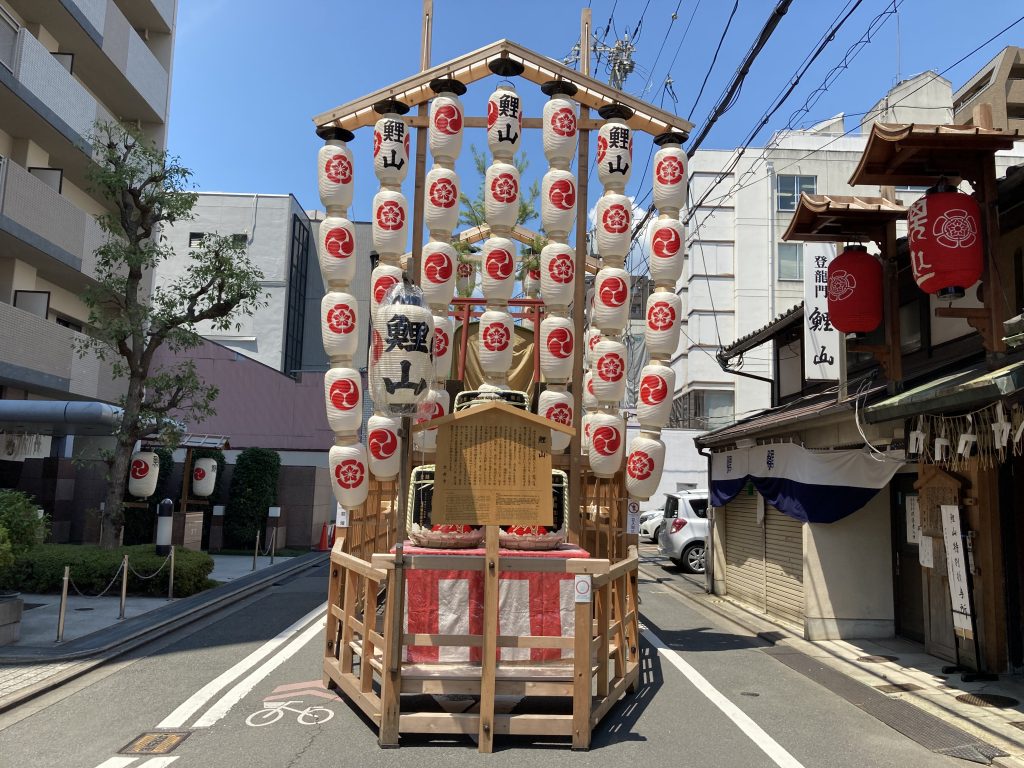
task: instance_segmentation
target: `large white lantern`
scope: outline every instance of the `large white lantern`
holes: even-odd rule
[[[610,259],[621,262],[628,254],[631,242],[632,212],[632,203],[625,195],[609,192],[598,199],[595,209],[595,221],[598,252],[606,262]]]
[[[483,261],[481,273],[482,287],[485,298],[489,301],[497,301],[506,302],[511,298],[515,284],[515,247],[512,241],[503,237],[490,237],[485,242],[483,248]]]
[[[661,440],[641,434],[630,441],[629,452],[626,461],[625,482],[627,491],[631,498],[641,500],[648,500],[656,493],[664,470],[666,448]]]
[[[318,188],[321,201],[329,213],[334,209],[341,209],[340,213],[352,205],[353,193],[353,163],[352,154],[346,143],[354,138],[354,134],[347,129],[325,126],[317,129],[317,134],[327,142],[318,152]]]
[[[448,239],[458,223],[460,209],[459,204],[460,183],[459,178],[455,171],[446,167],[435,166],[426,176],[424,188],[424,220],[428,230],[433,234],[437,234],[440,239]]]
[[[540,367],[546,381],[567,381],[572,375],[574,340],[574,331],[572,322],[568,318],[549,315],[542,320],[540,326]]]
[[[662,213],[666,213],[677,219],[680,211],[686,206],[687,185],[686,164],[686,153],[679,145],[684,139],[681,133],[665,133],[653,139],[661,148],[654,154],[653,203]]]
[[[512,365],[515,338],[512,317],[508,312],[496,310],[487,310],[482,315],[479,322],[479,355],[482,369],[487,374],[498,376],[505,376]]]
[[[492,229],[499,228],[510,230],[515,226],[519,212],[520,190],[520,175],[518,170],[513,164],[502,162],[494,162],[487,168],[485,176],[485,217],[488,224]]]
[[[607,121],[598,128],[596,163],[599,178],[605,189],[623,193],[632,173],[632,157],[633,139],[632,130],[625,122],[633,113],[631,109],[622,105],[614,104],[599,108],[599,114]]]
[[[591,327],[586,330],[585,335],[584,362],[588,369],[592,365],[593,359],[593,351],[597,344],[602,340],[603,336],[599,328]]]
[[[331,446],[329,453],[329,464],[332,480],[332,487],[336,500],[345,508],[355,507],[365,502],[368,494],[368,461],[366,448],[363,444],[356,442],[351,444]]]
[[[459,259],[456,269],[456,291],[459,296],[464,297],[468,297],[472,295],[475,289],[476,279],[476,267],[473,263]]]
[[[410,136],[401,115],[408,111],[408,107],[400,102],[389,100],[381,103],[374,108],[384,113],[374,126],[373,145],[374,172],[381,184],[386,186],[397,187],[401,185],[409,171]],[[396,110],[401,108],[401,114]]]
[[[428,137],[431,154],[438,163],[453,165],[460,154],[462,143],[464,120],[464,111],[462,103],[458,97],[466,93],[466,86],[457,80],[449,78],[439,78],[431,81],[430,87],[438,95],[432,100],[429,112],[429,124]]]
[[[330,428],[336,433],[356,433],[362,425],[363,400],[361,375],[358,370],[348,367],[330,368],[325,374],[324,385],[327,417]]]
[[[510,160],[519,149],[522,131],[522,114],[520,98],[512,86],[501,84],[490,96],[488,100],[487,125],[488,129],[488,147],[496,159]]]
[[[538,415],[549,420],[567,426],[572,427],[574,405],[571,393],[560,389],[547,389],[538,396]],[[552,429],[552,447],[555,452],[562,452],[567,448],[571,439],[569,435]]]
[[[545,156],[552,167],[566,169],[570,166],[576,150],[578,127],[578,118],[575,102],[563,97],[575,95],[577,88],[571,82],[558,80],[545,82],[541,87],[543,92],[551,97],[543,106],[542,137]]]
[[[590,429],[590,421],[592,414],[585,411],[581,418],[580,426],[581,432],[581,454],[589,456],[591,432]]]
[[[458,254],[452,246],[445,242],[432,241],[425,244],[422,249],[420,264],[420,284],[426,303],[432,306],[448,306],[452,299],[455,286],[455,273]]]
[[[380,358],[371,370],[371,389],[374,402],[378,409],[388,415],[414,415],[427,395],[429,384],[433,377],[431,346],[433,338],[433,321],[431,311],[422,304],[422,295],[417,288],[405,286],[388,293],[388,301],[381,305],[373,322],[374,330],[381,340]]]
[[[358,303],[355,297],[346,292],[330,291],[323,298],[321,304],[321,325],[323,346],[329,358],[345,357],[350,358],[355,355],[359,340],[359,314]]]
[[[664,216],[656,220],[650,231],[649,254],[649,274],[655,284],[675,287],[683,271],[685,248],[685,228],[679,220]]]
[[[647,429],[659,429],[666,426],[670,418],[674,393],[675,373],[671,367],[655,363],[646,366],[641,370],[637,394],[636,414],[641,427]]]
[[[652,358],[665,358],[674,355],[679,343],[681,328],[682,303],[680,297],[673,292],[663,291],[656,291],[648,297],[646,304],[645,339],[647,349]]]
[[[450,394],[444,389],[432,389],[419,414],[415,420],[417,424],[442,418],[450,412]],[[422,430],[414,433],[414,450],[418,452],[432,452],[436,451],[437,429]]]
[[[405,253],[408,236],[408,207],[406,198],[400,191],[383,189],[373,196],[372,207],[371,231],[374,248],[381,255],[399,256]]]
[[[201,498],[206,498],[213,494],[217,476],[217,463],[214,458],[204,457],[195,459],[193,463],[191,491],[194,496]]]
[[[135,498],[148,498],[155,492],[159,471],[159,456],[153,451],[140,451],[132,454],[129,471],[128,486],[128,493]]]
[[[563,243],[548,243],[540,252],[540,290],[546,306],[551,307],[567,307],[572,303],[574,292],[575,268],[575,249]]]
[[[330,283],[349,283],[355,278],[357,262],[355,256],[355,228],[350,220],[340,217],[328,216],[320,224],[318,235],[318,255],[322,276]]]
[[[589,411],[597,408],[599,404],[593,385],[593,376],[592,371],[588,370],[584,372],[582,398],[582,404],[585,409]]]
[[[443,382],[450,376],[452,361],[454,354],[454,321],[446,314],[442,316],[434,314],[433,319],[434,327],[433,360],[434,370],[433,379],[437,382]]]
[[[559,240],[565,240],[572,228],[576,212],[576,179],[574,174],[567,170],[551,168],[542,178],[541,201],[542,225],[548,238]]]
[[[373,475],[380,480],[392,480],[399,474],[401,457],[400,444],[400,419],[380,414],[375,414],[369,418],[367,425],[367,444],[369,468]]]
[[[621,467],[624,454],[625,426],[623,419],[619,415],[601,411],[590,414],[589,422],[590,434],[588,453],[591,469],[597,477],[613,477]]]
[[[607,333],[620,333],[628,325],[630,305],[630,275],[624,269],[605,267],[597,272],[595,283],[593,326]]]
[[[375,317],[378,310],[389,290],[403,281],[403,274],[401,268],[393,265],[380,263],[371,271],[371,290],[370,294],[371,314],[371,319]]]
[[[619,341],[603,338],[596,346],[593,352],[591,368],[593,389],[596,397],[601,403],[618,403],[624,398],[627,379],[627,353],[625,345]]]

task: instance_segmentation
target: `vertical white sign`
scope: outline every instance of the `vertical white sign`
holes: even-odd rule
[[[963,542],[959,507],[955,505],[942,505],[941,509],[943,533],[954,628],[968,634],[972,632],[971,608],[967,572],[967,558]]]
[[[347,528],[349,525],[349,515],[348,510],[339,503],[337,503],[336,509],[335,526]]]
[[[639,502],[634,500],[630,500],[627,507],[627,518],[626,533],[630,535],[640,534],[640,517]]]
[[[919,545],[919,562],[922,567],[929,568],[934,568],[934,546],[932,537],[921,535]]]
[[[839,377],[841,335],[832,325],[829,318],[827,296],[827,268],[835,256],[835,245],[806,243],[804,247],[803,265],[804,299],[804,375],[807,380],[824,381],[837,381]]]
[[[918,496],[914,495],[910,495],[906,497],[906,535],[908,544],[919,544],[921,537],[921,524],[919,500]]]

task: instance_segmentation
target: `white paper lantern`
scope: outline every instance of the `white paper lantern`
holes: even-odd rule
[[[501,162],[495,162],[488,167],[485,176],[485,216],[487,224],[493,229],[511,230],[515,226],[519,212],[520,190],[520,175],[518,169],[512,164]]]
[[[587,410],[593,410],[597,408],[599,404],[593,386],[593,376],[590,370],[584,371],[582,398],[582,405]]]
[[[564,390],[552,389],[547,389],[538,396],[538,415],[551,421],[572,427],[573,422],[573,414],[574,406],[572,394]],[[562,452],[568,447],[571,439],[570,435],[558,431],[552,430],[552,448],[554,452]]]
[[[441,90],[431,103],[429,114],[429,128],[428,135],[430,151],[436,162],[453,165],[461,152],[464,122],[464,108],[456,93]]]
[[[603,336],[599,328],[591,327],[586,330],[585,335],[584,362],[588,370],[593,363],[593,351],[597,344],[602,340]]]
[[[381,190],[373,197],[371,227],[374,249],[382,256],[400,256],[406,252],[408,232],[408,207],[406,198],[401,192],[390,190]]]
[[[675,141],[662,142],[660,149],[654,154],[653,201],[660,212],[669,214],[678,219],[680,209],[685,208],[687,190],[686,153]]]
[[[540,367],[546,381],[566,381],[572,376],[574,340],[574,331],[572,321],[564,317],[548,315],[542,320],[540,326]]]
[[[345,141],[329,140],[318,152],[318,186],[321,203],[328,209],[341,209],[341,213],[351,205],[354,191],[353,180],[353,163],[352,154]],[[344,131],[349,137],[352,133]]]
[[[540,269],[530,269],[522,276],[522,285],[523,293],[530,298],[534,299],[538,298],[540,291]],[[532,321],[528,320],[524,320],[524,327],[528,327],[525,324],[530,323],[529,327],[532,332],[533,328]]]
[[[649,273],[655,284],[675,286],[682,273],[685,253],[685,226],[677,219],[661,216],[650,229],[649,256]]]
[[[426,303],[432,306],[448,306],[452,299],[455,286],[455,273],[458,254],[452,246],[446,242],[430,241],[423,246],[421,256],[420,284]]]
[[[359,311],[357,299],[349,293],[332,291],[325,294],[321,304],[321,325],[323,346],[329,358],[344,357],[352,357],[356,352],[361,334],[359,327]]]
[[[479,355],[482,369],[487,374],[505,376],[512,365],[515,340],[512,317],[507,311],[487,310],[482,314],[479,324]]]
[[[324,279],[329,282],[347,284],[353,280],[356,273],[357,260],[355,256],[355,227],[347,218],[328,216],[320,224],[317,243],[320,268]]]
[[[481,271],[482,287],[485,298],[489,301],[498,301],[507,302],[511,297],[514,289],[516,265],[515,254],[515,247],[512,241],[503,237],[490,237],[485,242],[483,248],[483,262]]]
[[[593,375],[592,382],[594,393],[598,400],[603,403],[618,403],[624,398],[627,379],[627,353],[625,345],[621,342],[604,338],[593,349],[591,369]]]
[[[368,419],[367,428],[367,446],[369,469],[378,480],[392,480],[399,474],[401,456],[400,419],[376,413]]]
[[[195,496],[201,498],[209,497],[213,492],[215,487],[217,474],[217,464],[216,459],[205,457],[195,459],[193,463],[192,474],[191,492]]]
[[[660,483],[664,468],[666,448],[661,440],[642,435],[633,438],[630,442],[626,465],[625,477],[626,489],[631,498],[641,500],[648,500],[656,493]]]
[[[605,267],[598,271],[595,281],[595,298],[593,316],[593,326],[607,333],[619,333],[628,325],[630,305],[630,276],[624,269]]]
[[[623,260],[630,249],[632,219],[632,204],[625,195],[614,193],[606,193],[596,202],[595,213],[596,236],[598,251],[602,259]]]
[[[648,351],[652,358],[665,358],[674,355],[679,343],[681,328],[682,302],[679,296],[673,292],[663,291],[654,291],[646,301],[645,340]]]
[[[675,383],[675,373],[673,369],[665,365],[653,363],[646,366],[641,370],[637,394],[636,414],[641,427],[648,429],[659,429],[667,426],[671,413]]]
[[[428,307],[413,303],[389,303],[380,307],[374,322],[374,329],[381,339],[382,350],[378,361],[370,371],[373,401],[382,412],[392,415],[413,415],[425,397],[433,374],[431,347],[433,336],[433,319]],[[411,293],[409,300],[415,302],[419,298]]]
[[[574,291],[575,269],[575,249],[563,243],[549,243],[541,250],[540,285],[541,294],[547,307],[567,307],[572,303]]]
[[[488,147],[495,158],[510,160],[519,149],[522,131],[522,114],[520,97],[510,85],[499,85],[489,98],[487,118],[488,134]]]
[[[601,411],[589,415],[590,435],[588,453],[591,469],[597,477],[613,477],[621,467],[624,454],[625,424],[620,416]]]
[[[581,439],[580,443],[581,447],[581,455],[589,456],[591,431],[590,430],[590,420],[593,413],[584,412],[582,417],[580,426],[581,432]]]
[[[362,425],[363,409],[362,377],[358,370],[348,367],[330,368],[325,374],[324,385],[327,417],[330,428],[336,433],[356,433]]]
[[[557,168],[568,168],[576,152],[578,123],[578,118],[575,103],[569,99],[556,96],[545,103],[543,110],[542,135],[544,153],[550,165]]]
[[[565,240],[572,229],[576,212],[577,187],[575,175],[567,170],[551,168],[542,178],[541,203],[542,225],[548,238],[559,240]]]
[[[457,264],[456,271],[456,291],[459,296],[464,297],[468,297],[472,295],[475,289],[476,279],[476,267],[473,263],[465,262],[460,260]]]
[[[346,508],[355,507],[365,502],[368,494],[369,482],[368,460],[366,448],[361,442],[347,445],[331,447],[329,453],[329,464],[332,480],[332,487],[336,501]]]
[[[446,389],[432,389],[420,412],[415,420],[417,424],[441,418],[450,412],[450,396]],[[432,452],[436,451],[437,429],[431,429],[414,433],[414,450],[418,452]]]
[[[433,315],[434,331],[433,353],[434,357],[434,381],[443,381],[450,377],[451,367],[454,351],[454,322],[450,316]]]
[[[373,144],[374,172],[381,184],[394,187],[400,186],[405,179],[409,169],[409,156],[410,142],[407,127],[399,114],[389,113],[382,116],[374,125]]]
[[[155,492],[159,471],[159,456],[153,451],[140,451],[132,454],[129,471],[128,486],[128,493],[135,498],[148,498]]]
[[[387,264],[380,264],[371,271],[371,291],[370,295],[371,313],[371,320],[376,317],[377,312],[382,302],[391,288],[402,283],[403,279],[403,273],[399,267]]]
[[[424,221],[429,232],[438,234],[438,239],[449,239],[458,222],[460,210],[459,201],[460,181],[456,171],[436,165],[426,176],[424,187]]]
[[[632,172],[632,130],[623,120],[616,118],[607,121],[601,125],[598,132],[596,162],[599,178],[605,189],[620,192],[624,191]]]

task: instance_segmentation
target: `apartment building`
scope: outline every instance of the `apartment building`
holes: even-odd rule
[[[954,94],[953,103],[954,116],[953,123],[973,126],[973,107],[980,103],[988,103],[992,108],[993,127],[1009,131],[1016,130],[1024,136],[1024,48],[1011,46],[1004,49]]]

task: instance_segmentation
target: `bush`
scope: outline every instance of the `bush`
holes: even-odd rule
[[[253,547],[257,533],[264,529],[268,508],[276,503],[280,458],[276,451],[259,448],[249,448],[239,454],[231,480],[229,499],[225,509],[224,532],[226,547],[244,549]]]
[[[49,593],[61,591],[64,567],[69,564],[71,579],[85,595],[94,595],[105,589],[117,573],[124,555],[128,554],[130,569],[128,588],[130,594],[144,596],[167,596],[169,563],[165,564],[166,557],[156,555],[152,543],[107,550],[96,546],[64,544],[41,544],[17,558],[13,570],[16,588],[24,592]],[[213,560],[208,554],[175,547],[174,597],[186,597],[204,590],[214,566]],[[156,577],[144,580],[133,574],[131,570],[146,576],[156,572],[162,565],[163,569]],[[120,576],[117,583],[107,594],[119,594]]]
[[[22,492],[6,489],[0,489],[0,589],[17,589],[13,581],[12,567],[18,558],[35,546],[44,542],[49,522],[45,516],[40,517],[32,497]]]

